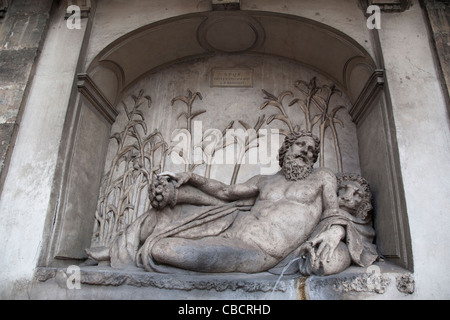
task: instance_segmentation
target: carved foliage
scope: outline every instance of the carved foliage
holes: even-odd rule
[[[181,149],[176,145],[169,146],[162,134],[157,128],[149,135],[142,107],[151,108],[151,98],[142,91],[132,97],[134,104],[130,111],[126,103],[122,103],[128,121],[123,130],[110,136],[117,142],[117,151],[111,163],[110,170],[104,180],[98,205],[95,215],[96,219],[92,246],[108,245],[113,238],[125,227],[150,208],[149,186],[155,174],[164,170],[166,158],[174,152],[183,159],[185,171],[194,171],[201,165],[205,165],[204,177],[209,178],[216,153],[232,145],[238,145],[234,170],[229,184],[236,183],[244,156],[251,148],[258,147],[258,142],[261,135],[260,130],[265,123],[269,125],[276,120],[282,122],[288,129],[279,128],[280,133],[284,135],[305,129],[311,131],[318,125],[322,143],[320,165],[324,167],[324,138],[326,130],[331,130],[338,164],[338,170],[342,173],[342,161],[337,132],[336,124],[343,126],[343,122],[335,116],[344,106],[331,104],[332,96],[342,94],[335,86],[317,85],[315,77],[308,82],[300,80],[293,85],[302,95],[297,99],[292,91],[284,91],[277,96],[263,89],[264,101],[260,108],[275,107],[279,112],[271,115],[266,119],[265,115],[259,117],[253,126],[241,120],[237,121],[247,133],[244,138],[231,130],[236,122],[232,120],[221,132],[216,129],[208,129],[203,132],[201,142],[194,145],[193,120],[208,112],[204,109],[196,110],[195,104],[203,98],[200,92],[194,92],[188,88],[186,97],[181,95],[172,99],[171,106],[184,105],[185,110],[178,114],[177,119],[186,119],[186,125],[174,131],[187,137],[187,146]],[[283,102],[288,97],[293,97],[287,107],[298,106],[305,118],[306,128],[301,128],[300,124],[293,123]],[[196,148],[200,148],[203,154],[201,159],[196,162],[193,155]]]
[[[325,140],[325,133],[328,128],[331,130],[333,138],[337,161],[338,171],[343,173],[342,159],[336,126],[338,124],[344,126],[343,122],[336,116],[339,110],[346,108],[341,105],[335,106],[331,106],[331,100],[334,95],[342,95],[341,91],[334,85],[330,86],[326,85],[318,86],[315,77],[308,83],[299,79],[294,86],[304,95],[304,99],[295,98],[287,105],[290,107],[297,105],[305,116],[306,130],[312,132],[315,125],[319,125],[320,139],[321,143],[320,150],[320,168],[325,166],[324,154]],[[282,121],[288,128],[288,131],[280,129],[280,133],[284,135],[302,130],[300,125],[294,125],[289,117],[283,104],[283,100],[288,96],[293,96],[292,91],[284,91],[277,97],[263,89],[266,101],[261,105],[261,110],[269,106],[276,107],[280,113],[270,116],[267,121],[267,125],[276,120]],[[319,112],[312,116],[312,106],[314,106]]]
[[[151,100],[149,96],[145,96],[141,90],[137,96],[132,96],[135,104],[130,111],[123,101],[123,105],[128,121],[123,131],[114,134],[110,137],[116,140],[118,146],[116,154],[112,161],[111,166],[103,185],[101,196],[98,202],[97,210],[95,214],[96,222],[94,227],[93,244],[100,246],[108,245],[113,238],[126,226],[133,222],[140,214],[150,208],[150,202],[148,196],[148,190],[153,174],[164,168],[168,146],[158,129],[147,135],[147,128],[141,106],[151,107]]]

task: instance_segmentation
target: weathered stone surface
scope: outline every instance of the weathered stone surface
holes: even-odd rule
[[[45,14],[49,13],[52,5],[53,0],[14,0],[8,9],[8,16],[16,15],[21,14]]]
[[[430,1],[424,1],[424,4],[429,21],[433,38],[434,45],[436,49],[440,67],[447,91],[447,97],[450,96],[450,4],[446,1],[428,0]]]
[[[94,222],[94,215],[84,217],[79,214],[81,212],[95,212],[97,202],[89,195],[98,193],[106,150],[106,146],[102,143],[107,139],[110,128],[102,119],[98,114],[87,105],[83,105],[78,126],[80,131],[76,138],[73,148],[73,153],[70,173],[68,175],[68,196],[61,205],[64,218],[59,236],[61,240],[58,243],[56,254],[57,258],[68,259],[82,259],[87,257],[84,249],[89,246],[92,235],[92,226]],[[98,159],[96,166],[86,160],[91,158]],[[77,193],[73,190],[79,190]]]
[[[26,89],[32,77],[32,71],[42,43],[47,26],[51,8],[53,1],[49,0],[15,0],[13,3],[9,2],[8,10],[7,14],[0,25],[0,77],[3,81],[0,85],[0,124],[7,124],[2,131],[0,138],[2,150],[0,156],[1,165],[0,168],[0,174],[2,174],[8,155],[12,149],[12,140],[14,124],[19,120],[20,109],[25,96]],[[9,131],[5,136],[4,130]]]
[[[447,268],[449,260],[445,246],[432,246],[432,243],[448,243],[447,218],[442,214],[448,206],[446,201],[447,179],[443,179],[448,171],[448,120],[440,93],[426,31],[423,27],[423,17],[416,0],[413,8],[401,14],[383,15],[382,44],[373,44],[369,36],[365,42],[378,46],[386,65],[391,95],[395,116],[385,131],[395,136],[397,130],[399,149],[401,164],[400,170],[393,173],[406,177],[400,191],[405,190],[408,210],[409,224],[413,233],[412,241],[414,248],[415,277],[418,284],[417,297],[449,297]],[[2,268],[2,284],[8,280],[26,276],[26,271],[35,267],[34,258],[41,247],[41,235],[47,231],[39,223],[48,211],[52,215],[55,210],[49,206],[41,208],[38,204],[50,202],[44,193],[55,186],[49,184],[37,183],[44,196],[13,197],[3,193],[2,212],[2,242],[13,244],[1,253],[5,262]],[[97,22],[92,38],[92,47],[105,48],[114,39],[123,34],[158,20],[152,16],[161,15],[161,19],[191,12],[170,7],[154,10],[145,10],[152,7],[140,6],[138,19],[131,7],[139,1],[131,1],[121,9],[109,2],[100,8]],[[249,6],[258,3],[253,9],[295,15],[302,19],[312,19],[333,27],[340,26],[339,30],[355,38],[362,46],[368,32],[356,32],[360,37],[355,37],[355,27],[355,20],[351,23],[355,10],[345,10],[335,6],[328,8],[325,1],[288,1],[278,2],[260,0],[246,2]],[[42,101],[48,100],[62,109],[46,108],[50,115],[64,113],[67,99],[55,99],[55,94],[50,94],[52,87],[50,83],[43,92],[48,92],[43,98],[33,99],[36,115],[40,113]],[[26,155],[27,145],[42,146],[35,141],[45,141],[46,135],[40,130],[45,129],[42,124],[38,130],[21,131],[21,135],[31,139],[23,139],[15,150],[26,150],[18,155]],[[35,170],[28,181],[16,174],[6,189],[18,195],[24,182],[39,182],[41,175]],[[281,43],[284,37],[280,37],[280,51],[309,52],[307,47],[296,48]],[[410,281],[405,282],[400,278],[391,281],[387,289],[397,284],[401,290],[409,291]],[[37,157],[49,167],[54,153],[49,152],[47,157]],[[64,122],[64,117],[52,116],[52,125],[57,126]],[[12,225],[16,226],[17,233],[5,232]],[[26,128],[35,122],[36,117],[29,117]],[[52,58],[68,51],[54,50]],[[117,25],[116,32],[111,32],[106,26]],[[380,175],[391,176],[388,171],[379,170]],[[344,1],[345,9],[356,2]],[[73,78],[74,74],[61,73],[67,78]],[[61,140],[60,135],[56,131],[54,140]],[[366,156],[376,154],[378,149],[372,150]],[[161,56],[170,51],[156,51]],[[365,25],[364,21],[356,20],[358,25]],[[358,138],[371,133],[364,131]],[[29,215],[29,208],[33,208],[34,214]],[[343,65],[335,64],[341,72]],[[168,14],[160,15],[165,8]],[[54,77],[61,81],[61,75]],[[373,125],[381,125],[379,120]],[[64,26],[58,30],[63,33]],[[418,174],[424,170],[427,174]],[[354,283],[350,280],[342,283]],[[428,241],[433,234],[433,241]],[[134,25],[128,21],[136,21]],[[33,137],[32,133],[39,133]]]
[[[42,34],[46,27],[48,19],[48,14],[35,14],[31,15],[18,15],[10,18],[5,21],[0,29],[0,41],[1,47],[5,50],[16,50],[24,48],[37,48],[42,40]]]
[[[121,286],[126,285],[138,287],[153,287],[161,289],[190,290],[209,290],[213,289],[219,292],[228,290],[235,291],[239,289],[249,292],[271,292],[273,291],[286,292],[287,288],[286,283],[291,281],[293,277],[284,278],[283,281],[277,282],[278,277],[268,273],[252,275],[244,274],[237,274],[232,278],[226,275],[209,275],[205,274],[191,275],[168,275],[146,272],[140,269],[116,270],[109,267],[82,267],[80,270],[80,278],[81,284],[104,286]],[[70,276],[65,269],[51,268],[38,268],[36,274],[36,279],[41,282],[45,282],[53,278],[66,279]]]
[[[24,93],[25,85],[17,83],[18,84],[7,84],[0,86],[0,123],[15,123],[16,121]]]
[[[338,180],[331,170],[323,168],[312,169],[320,153],[320,139],[309,131],[293,132],[286,137],[279,151],[280,172],[274,175],[256,175],[244,183],[227,185],[217,180],[207,178],[191,172],[161,174],[167,181],[154,178],[148,194],[153,210],[147,211],[116,236],[112,235],[111,244],[95,245],[88,249],[88,255],[95,261],[110,261],[112,267],[120,269],[132,265],[142,267],[148,272],[178,273],[184,270],[211,273],[258,273],[267,271],[280,274],[300,257],[304,262],[295,264],[302,275],[327,275],[341,272],[353,263],[366,267],[373,263],[378,256],[372,241],[375,234],[371,226],[371,196],[368,184],[360,175],[342,175]],[[136,97],[136,104],[140,105],[140,98]],[[339,243],[346,237],[346,243]],[[115,217],[120,214],[114,210]],[[136,164],[133,170],[139,170]],[[120,186],[129,189],[133,187]]]
[[[194,275],[168,275],[146,272],[139,269],[115,270],[108,267],[86,267],[80,268],[79,279],[79,289],[70,289],[67,284],[68,280],[74,285],[73,278],[68,278],[75,275],[64,268],[40,268],[36,270],[35,280],[30,290],[30,299],[79,299],[83,300],[96,299],[124,299],[128,300],[141,299],[163,300],[186,299],[214,299],[223,300],[248,299],[252,300],[259,299],[278,299],[291,300],[304,298],[303,290],[304,278],[284,277],[279,281],[279,277],[266,273],[252,275],[244,274],[235,274],[233,278],[223,274],[215,275],[202,274]]]
[[[414,282],[410,273],[405,270],[386,263],[378,263],[366,269],[351,267],[342,274],[326,277],[309,277],[306,282],[306,293],[309,299],[316,300],[352,300],[356,299],[360,300],[367,299],[373,300],[404,299],[408,299],[414,291]]]
[[[171,275],[147,272],[137,268],[118,270],[107,267],[81,266],[77,275],[71,269],[59,268],[37,268],[34,280],[30,292],[30,299],[150,299],[154,300],[163,299],[216,299],[220,300],[253,299],[316,300],[335,299],[354,300],[352,299],[386,300],[409,299],[414,291],[414,283],[411,274],[403,269],[397,268],[388,264],[381,263],[364,270],[353,267],[338,275],[323,277],[312,276],[307,278],[295,276],[288,276],[278,277],[268,273],[251,274],[234,274],[232,279],[229,275],[221,274],[215,274]],[[73,288],[78,280],[79,280],[78,290]]]
[[[6,156],[10,147],[12,137],[14,128],[14,124],[0,124],[0,171],[1,173],[5,164]]]
[[[1,74],[3,83],[7,82],[12,83],[23,83],[27,81],[32,66],[37,52],[36,48],[29,48],[31,49],[15,50],[6,50],[0,51],[0,74]]]
[[[396,277],[397,290],[400,292],[408,294],[413,294],[415,290],[415,284],[414,277],[410,274],[403,274]]]
[[[31,69],[34,62],[37,50],[32,48],[31,49],[15,50],[6,50],[0,51],[0,78],[2,78],[2,82],[0,86],[0,123],[2,126],[2,132],[0,136],[1,151],[0,156],[0,175],[4,168],[7,163],[7,158],[12,149],[12,139],[14,127],[17,120],[24,95],[26,84],[29,78]]]

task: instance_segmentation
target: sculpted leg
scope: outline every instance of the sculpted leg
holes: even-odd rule
[[[121,233],[117,236],[109,246],[95,247],[84,250],[90,258],[98,262],[103,261],[109,261],[113,264],[117,263],[117,261],[128,260],[133,261],[134,252],[136,251],[140,243],[146,239],[151,233],[155,227],[157,220],[154,212],[150,211],[141,216],[131,224]]]
[[[158,241],[154,246],[152,250],[152,256],[158,263],[168,265],[187,270],[209,273],[221,273],[234,272],[253,273],[265,271],[277,262],[275,259],[265,254],[260,250],[238,240],[232,239],[213,237],[208,237],[202,239],[194,240],[178,238],[168,238]]]

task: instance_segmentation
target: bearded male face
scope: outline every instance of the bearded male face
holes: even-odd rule
[[[286,153],[283,162],[282,171],[286,179],[290,181],[296,181],[304,179],[310,175],[313,169],[313,166],[317,158],[316,154],[316,144],[315,140],[311,137],[307,136],[301,136],[291,145],[289,149]]]

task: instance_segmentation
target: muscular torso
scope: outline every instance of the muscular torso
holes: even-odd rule
[[[319,221],[323,210],[322,195],[324,180],[321,172],[316,171],[304,180],[296,181],[287,181],[281,173],[273,176],[262,177],[258,182],[259,195],[254,206],[250,212],[241,216],[227,233],[247,243],[258,247],[271,256],[277,259],[281,259],[303,243],[311,233]]]

